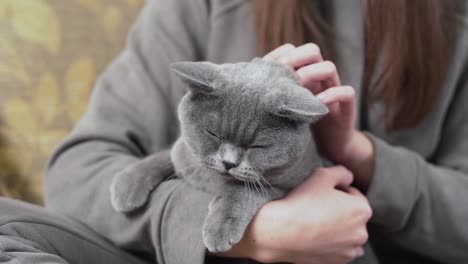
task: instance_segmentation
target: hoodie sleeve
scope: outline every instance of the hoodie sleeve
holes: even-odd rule
[[[111,206],[109,188],[114,175],[125,167],[152,153],[168,148],[177,137],[177,126],[176,109],[179,85],[170,71],[169,64],[176,61],[190,61],[203,59],[208,34],[209,6],[205,0],[148,0],[146,6],[129,35],[127,46],[120,56],[112,63],[96,83],[87,111],[66,140],[55,152],[49,163],[45,179],[45,203],[47,208],[76,218],[119,246],[149,257],[155,256],[157,263],[204,263],[205,249],[202,242],[201,229],[211,196],[191,188],[179,180],[170,180],[160,185],[153,193],[150,201],[145,208],[130,214],[116,213]]]
[[[374,177],[368,192],[368,199],[374,211],[371,223],[377,230],[398,245],[409,250],[438,261],[445,263],[465,263],[468,259],[468,136],[468,109],[465,105],[468,101],[468,76],[466,69],[462,71],[461,81],[447,114],[438,148],[433,158],[428,161],[416,153],[405,148],[393,146],[371,135],[375,146],[376,159]]]

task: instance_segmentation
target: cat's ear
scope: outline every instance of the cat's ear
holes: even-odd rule
[[[178,62],[171,64],[171,66],[175,73],[186,83],[187,83],[191,91],[195,93],[211,93],[214,89],[212,85],[215,79],[219,74],[219,66],[215,64],[208,62]]]
[[[328,107],[324,104],[316,97],[309,91],[302,87],[297,87],[297,88],[293,95],[288,97],[286,101],[277,110],[275,114],[282,117],[298,122],[313,123],[317,121],[322,117],[326,115],[329,111]]]

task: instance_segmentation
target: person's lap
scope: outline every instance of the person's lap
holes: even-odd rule
[[[38,264],[99,264],[103,263],[124,264],[145,264],[149,263],[136,257],[113,245],[88,227],[73,219],[47,210],[37,206],[14,200],[0,197],[0,263],[27,264],[31,263]],[[205,263],[254,263],[240,260],[209,257]],[[377,263],[376,259],[368,262],[368,258],[374,259],[373,254],[368,254],[368,257],[360,259],[352,263]]]
[[[0,197],[0,263],[33,263],[37,264],[46,263],[58,263],[62,264],[66,263],[77,264],[84,263],[88,264],[115,263],[115,264],[124,263],[128,264],[135,263],[141,264],[148,263],[118,248],[84,225],[73,219],[48,211],[43,208],[29,204],[13,200]]]

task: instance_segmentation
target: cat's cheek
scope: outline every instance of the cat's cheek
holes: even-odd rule
[[[245,154],[245,160],[251,164],[256,165],[260,162],[261,162],[261,152],[257,150],[253,149],[248,149]]]
[[[247,159],[251,167],[255,168],[260,171],[265,171],[270,169],[272,165],[276,162],[274,158],[270,156],[270,152],[264,149],[256,149],[249,152],[248,155]]]
[[[188,141],[191,146],[195,149],[197,154],[202,158],[217,152],[217,151],[219,147],[219,143],[214,140],[201,131],[197,130],[197,132],[192,132],[190,136],[186,137],[186,141]]]

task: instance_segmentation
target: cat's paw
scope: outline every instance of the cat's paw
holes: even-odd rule
[[[116,211],[125,213],[130,212],[144,205],[146,202],[150,193],[150,190],[142,177],[138,177],[138,172],[131,167],[125,169],[121,172],[116,175],[112,182],[110,187],[111,201],[113,207]]]
[[[240,241],[245,230],[245,226],[240,218],[226,215],[224,212],[226,212],[225,208],[221,208],[220,198],[218,198],[210,204],[210,212],[205,221],[203,229],[203,240],[206,247],[210,252],[225,252],[232,248],[232,246]]]
[[[244,230],[239,227],[235,218],[228,218],[221,224],[217,226],[213,223],[207,223],[203,231],[203,240],[206,247],[209,251],[214,253],[219,252],[224,252],[230,250],[234,244],[238,243],[242,238]]]

